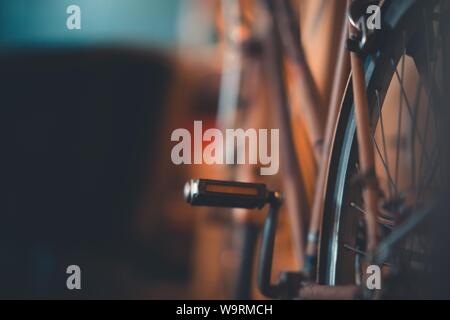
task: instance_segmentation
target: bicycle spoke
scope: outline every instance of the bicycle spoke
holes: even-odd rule
[[[441,151],[442,143],[437,143],[437,145],[435,146],[432,154],[433,160],[428,169],[424,174],[423,179],[423,183],[420,189],[419,190],[418,194],[421,195],[425,189],[426,190],[431,189],[432,184],[436,174],[439,168],[439,162],[441,155]],[[422,198],[419,200],[423,200]]]
[[[355,203],[353,202],[351,202],[350,205],[351,207],[356,209],[357,210],[361,213],[365,215],[366,213],[364,209],[363,209]]]
[[[378,217],[378,224],[379,224],[389,229],[392,229],[393,227],[393,226],[392,222],[388,221],[387,219],[383,218],[381,217],[382,216]],[[364,215],[366,215],[366,211],[361,207],[356,204],[355,202],[351,202],[349,206],[355,209],[360,213]]]
[[[367,253],[363,251],[353,247],[347,244],[344,244],[344,248],[358,255],[365,257],[367,257]],[[388,266],[386,267],[392,266],[388,263],[385,262],[381,265]]]
[[[393,180],[390,174],[388,167],[388,165],[385,160],[384,160],[379,147],[374,137],[372,136],[373,141],[375,146],[375,148],[380,159],[386,172],[388,177],[387,182],[388,180],[388,188],[390,195],[392,197],[391,190],[393,188],[395,193],[398,193],[397,186],[395,182]]]
[[[391,64],[393,65],[394,69],[394,73],[400,83],[401,87],[401,92],[404,98],[404,101],[411,119],[413,118],[413,114],[411,106],[404,87],[402,81],[401,83],[401,78],[399,73],[396,67],[394,62],[391,59]],[[417,129],[416,133],[418,140],[422,147],[422,149],[425,142],[419,131]],[[428,159],[429,158],[427,154],[423,155]]]
[[[397,186],[398,184],[399,168],[400,156],[400,152],[401,132],[402,126],[403,104],[403,96],[401,92],[402,90],[404,78],[405,68],[405,62],[406,52],[405,44],[403,48],[403,53],[401,61],[401,72],[400,89],[399,97],[400,97],[399,107],[399,111],[397,127],[397,136],[396,149],[395,172],[395,182]],[[405,42],[405,36],[403,33],[403,45]],[[398,196],[398,193],[395,195]]]
[[[384,128],[384,122],[382,114],[381,104],[378,90],[375,90],[376,96],[379,122],[381,127],[381,135],[384,154],[384,159],[375,138],[375,134],[376,130],[375,129],[373,135],[373,139],[378,154],[382,162],[386,172],[388,176],[388,186],[389,196],[392,196],[393,191],[397,193],[397,187],[392,178],[391,173],[389,169],[389,160],[387,151],[385,131]]]
[[[422,178],[419,185],[418,190],[421,192],[423,192],[425,185],[429,185],[427,172],[429,172],[431,167],[431,172],[435,171],[435,167],[436,165],[433,158],[435,151],[434,149],[438,147],[439,143],[437,141],[435,146],[432,150],[431,159],[427,159],[425,160],[423,156],[426,152],[426,144],[428,137],[429,120],[430,116],[430,111],[434,105],[434,93],[436,89],[435,80],[437,62],[436,60],[431,67],[431,51],[436,51],[438,41],[434,41],[434,46],[431,50],[429,42],[430,41],[426,41],[425,48],[426,46],[427,61],[426,66],[427,64],[428,79],[431,84],[431,89],[429,93],[429,99],[427,109],[426,121],[425,126],[425,145],[423,146],[422,155],[420,161],[418,175]],[[424,22],[425,25],[426,39],[429,39],[430,33],[428,26],[427,21]],[[435,117],[433,117],[435,124],[436,130],[440,131]],[[423,167],[425,161],[428,165],[424,169]],[[419,198],[421,194],[417,194],[417,198]],[[426,20],[426,13],[423,14]],[[440,135],[436,134],[436,139]],[[434,34],[433,37],[434,40]]]
[[[413,111],[412,128],[410,139],[411,139],[411,175],[413,191],[417,189],[417,179],[416,174],[417,176],[416,167],[416,154],[415,135],[414,133],[417,128],[417,120],[421,96],[422,88],[423,83],[421,78],[420,77],[419,82],[417,85],[416,92],[415,103]]]

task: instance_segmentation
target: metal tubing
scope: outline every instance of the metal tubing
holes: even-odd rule
[[[273,96],[275,108],[275,116],[277,124],[280,130],[281,167],[283,171],[283,193],[285,196],[287,209],[289,216],[294,248],[294,253],[298,266],[302,268],[304,261],[304,245],[305,223],[306,215],[309,211],[308,205],[306,200],[302,174],[300,168],[292,132],[290,108],[286,90],[283,62],[283,55],[281,41],[275,24],[277,19],[274,10],[274,1],[270,0],[266,0],[262,2],[272,16],[272,24],[265,44],[264,53],[267,60],[265,64],[268,80],[273,89]]]
[[[302,114],[305,118],[305,122],[307,125],[311,144],[314,148],[314,155],[317,163],[320,162],[324,137],[324,130],[326,114],[322,104],[320,95],[309,65],[306,58],[301,41],[301,36],[299,30],[299,24],[296,20],[289,0],[274,1],[273,9],[275,12],[276,22],[283,47],[284,52],[293,64],[292,73],[299,99],[301,99]]]
[[[363,197],[366,213],[365,217],[367,224],[367,250],[369,254],[372,254],[376,247],[377,243],[377,226],[378,210],[379,192],[375,182],[376,178],[374,174],[375,167],[374,150],[371,137],[370,128],[368,101],[366,89],[364,68],[362,59],[357,52],[350,52],[351,59],[352,77],[353,91],[355,107],[355,113],[357,129],[357,134],[359,154],[359,159],[362,176],[373,176],[373,183],[366,183],[363,187]],[[350,26],[350,36],[355,33],[354,27]]]
[[[258,273],[258,286],[261,293],[268,298],[276,298],[279,296],[278,287],[271,282],[272,266],[274,248],[278,218],[279,205],[271,205],[263,227],[260,250]]]
[[[348,22],[344,18],[341,35],[341,40],[338,55],[338,63],[333,83],[333,88],[329,110],[323,147],[318,176],[315,188],[314,199],[313,201],[306,253],[305,266],[304,270],[306,274],[312,275],[313,274],[317,258],[317,249],[319,237],[319,233],[324,201],[324,196],[329,170],[332,143],[339,114],[341,107],[342,99],[350,73],[350,57],[345,45],[348,37]]]

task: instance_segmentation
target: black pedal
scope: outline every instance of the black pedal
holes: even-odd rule
[[[222,181],[198,179],[187,182],[184,189],[184,196],[186,201],[193,206],[198,206],[221,207],[227,208],[262,209],[269,200],[271,193],[267,189],[266,184],[249,183]]]

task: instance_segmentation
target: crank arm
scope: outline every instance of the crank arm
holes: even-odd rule
[[[274,248],[279,209],[282,203],[281,196],[278,192],[268,190],[265,184],[248,183],[199,179],[190,181],[185,185],[184,192],[185,201],[194,206],[220,207],[229,208],[262,209],[265,205],[269,204],[269,211],[265,221],[262,233],[258,264],[258,286],[261,293],[267,297],[272,298],[296,298],[302,281],[304,277],[301,273],[293,272],[285,272],[281,273],[279,282],[275,284],[271,283],[271,278]]]

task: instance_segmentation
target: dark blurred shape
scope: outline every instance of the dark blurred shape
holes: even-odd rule
[[[151,175],[152,161],[159,155],[155,147],[172,72],[169,60],[160,55],[148,52],[117,49],[86,50],[18,53],[14,51],[0,55],[0,236],[0,298],[95,298],[118,297],[123,293],[125,280],[117,277],[117,261],[129,254],[133,247],[131,225],[145,181]],[[82,292],[69,292],[66,287],[66,267],[72,264],[80,265],[82,272]]]

